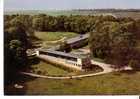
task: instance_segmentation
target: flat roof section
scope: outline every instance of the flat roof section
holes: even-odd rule
[[[82,55],[78,55],[70,53],[66,53],[64,52],[51,50],[39,49],[39,51],[46,52],[54,54],[63,56],[67,57],[76,58],[86,58],[87,56]]]
[[[74,43],[75,42],[83,40],[89,38],[89,34],[87,32],[86,34],[77,36],[77,37],[72,38],[67,40],[67,43],[70,44]]]

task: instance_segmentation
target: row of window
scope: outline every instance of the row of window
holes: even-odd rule
[[[51,53],[42,52],[40,53],[45,54],[51,57],[59,58],[63,59],[67,59],[65,62],[72,65],[80,67],[82,66],[79,64],[77,64],[77,59],[73,61],[72,58],[68,57],[67,58],[63,57],[60,57],[60,55],[58,55]]]
[[[77,62],[77,58],[69,57],[56,54],[52,53],[44,52],[40,52],[43,54],[44,54],[58,58],[66,59],[69,60]]]
[[[76,66],[81,67],[81,65],[79,64],[68,61],[66,63]]]

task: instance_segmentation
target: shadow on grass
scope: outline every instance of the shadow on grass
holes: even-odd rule
[[[138,72],[135,70],[123,70],[125,71],[120,71],[120,73],[130,74],[134,74]]]
[[[15,79],[17,80],[7,85],[6,83],[4,86],[4,95],[10,96],[13,95],[26,95],[27,88],[27,84],[26,86],[25,82],[31,81],[37,78],[33,77],[25,76],[20,74],[19,73],[18,78]],[[23,86],[23,88],[18,88],[14,86],[17,84],[21,86]]]
[[[124,70],[122,71],[118,71],[113,73],[113,75],[120,76],[123,74],[126,74],[131,75],[137,73],[139,71],[133,70]]]
[[[5,71],[4,84],[4,95],[25,95],[27,90],[27,87],[25,83],[29,81],[31,81],[35,79],[35,77],[26,76],[19,73],[15,73],[16,71],[12,73],[10,74],[12,75],[7,76],[7,74]],[[30,59],[30,60],[27,67],[21,71],[27,70],[25,71],[27,71],[31,69],[31,67],[30,66],[34,64],[38,64],[40,62],[37,58],[34,58]],[[16,86],[21,86],[24,88],[18,88],[14,86],[18,85]]]
[[[43,41],[41,39],[35,36],[33,36],[29,38],[33,41]]]
[[[28,64],[29,66],[39,64],[40,63],[40,59],[39,59],[36,57],[30,57],[32,58],[28,59]]]

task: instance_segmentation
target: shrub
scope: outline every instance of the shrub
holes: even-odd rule
[[[140,62],[137,60],[132,60],[129,62],[129,66],[130,66],[135,70],[140,70]]]

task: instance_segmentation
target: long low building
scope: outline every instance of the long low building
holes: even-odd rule
[[[89,34],[87,33],[82,35],[81,35],[71,38],[67,40],[66,39],[66,43],[70,45],[72,49],[73,48],[81,47],[87,44],[88,42]],[[52,50],[60,50],[60,45],[55,46],[48,49]]]
[[[74,66],[78,67],[82,70],[87,68],[91,66],[91,62],[89,57],[87,56],[81,55],[77,55],[69,53],[62,52],[60,51],[46,50],[41,50],[41,48],[38,52],[38,55],[44,55],[52,57],[59,59],[66,60],[62,62],[64,63],[65,61],[66,65],[68,64],[72,66],[73,67]],[[57,64],[57,61],[56,62]]]
[[[52,47],[48,49],[42,49],[44,48],[38,49],[37,48],[36,53],[39,58],[47,60],[50,62],[55,63],[66,66],[67,67],[74,68],[80,70],[84,70],[91,67],[91,63],[90,58],[86,55],[80,55],[69,53],[67,53],[60,51],[60,45],[59,45]],[[82,46],[86,44],[87,42],[88,44],[88,40],[89,34],[83,34],[85,35],[80,35],[76,37],[68,39],[66,42],[72,47],[70,48],[77,48]]]
[[[89,38],[89,34],[87,32],[86,34],[80,35],[73,38],[68,39],[66,42],[69,44],[74,44],[78,42],[80,42]]]

